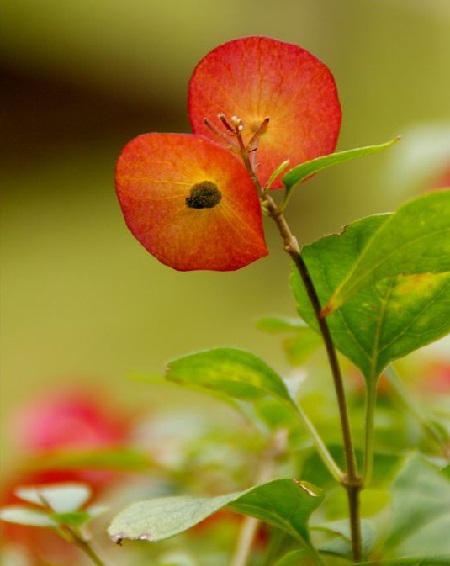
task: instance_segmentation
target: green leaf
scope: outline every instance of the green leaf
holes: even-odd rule
[[[277,334],[291,332],[295,332],[300,329],[307,328],[304,322],[299,319],[295,319],[287,317],[277,317],[273,316],[271,317],[263,317],[257,321],[256,326],[259,330],[266,332],[270,334]]]
[[[15,494],[21,499],[30,503],[43,506],[48,505],[54,511],[58,513],[64,513],[78,510],[91,496],[91,491],[88,485],[82,484],[62,484],[58,485],[41,487],[21,487],[15,490]]]
[[[306,361],[317,349],[323,345],[321,337],[309,328],[303,328],[294,336],[288,337],[283,340],[282,345],[283,349],[286,354],[288,361],[292,366],[297,367],[303,365]]]
[[[424,195],[407,203],[388,219],[373,236],[345,278],[336,289],[324,310],[325,314],[334,311],[356,294],[383,279],[403,275],[411,275],[450,272],[450,190],[441,190]]]
[[[99,516],[109,509],[108,507],[103,505],[94,505],[85,510],[78,510],[54,513],[50,513],[49,515],[52,520],[59,525],[65,526],[73,528],[78,528],[84,525],[93,519]]]
[[[395,558],[381,561],[359,563],[354,566],[450,566],[450,555],[438,555],[440,556],[417,557]]]
[[[17,524],[39,527],[57,527],[58,525],[49,515],[49,514],[43,511],[34,510],[23,506],[7,506],[0,508],[0,520]]]
[[[391,526],[383,546],[386,557],[419,556],[433,556],[437,551],[441,554],[446,553],[450,558],[450,481],[434,466],[418,455],[414,455],[403,466],[395,480],[392,487],[392,507]],[[427,563],[424,559],[423,564]]]
[[[267,317],[259,320],[257,324],[257,328],[271,334],[293,334],[287,337],[282,341],[282,346],[289,362],[293,366],[299,366],[303,364],[313,352],[315,352],[322,344],[321,337],[311,330],[302,320],[283,317]]]
[[[69,512],[55,513],[50,513],[50,518],[54,520],[58,525],[65,526],[73,528],[78,528],[87,523],[91,518],[86,511],[67,511]]]
[[[295,189],[303,180],[320,171],[341,163],[369,155],[386,149],[401,139],[398,137],[383,144],[372,145],[345,151],[338,152],[313,159],[295,167],[290,170],[283,176],[282,181],[289,192]]]
[[[327,320],[336,348],[360,368],[367,379],[374,382],[378,376],[392,361],[409,353],[422,346],[440,338],[450,331],[450,274],[426,274],[390,277],[366,286],[363,291],[349,299],[341,308],[328,316]],[[392,219],[392,215],[386,214],[365,218],[350,225],[339,235],[327,236],[303,248],[302,254],[316,288],[321,304],[325,304],[328,298],[346,278],[359,256]],[[293,269],[291,283],[300,316],[313,328],[318,330],[316,318],[297,271]]]
[[[289,394],[283,381],[277,373],[258,357],[248,352],[232,348],[218,348],[211,350],[195,353],[170,362],[167,367],[166,378],[171,381],[183,384],[188,383],[197,387],[215,390],[235,398],[248,400],[261,398],[268,395],[291,402]]]
[[[285,479],[279,479],[242,491],[222,496],[208,497],[176,496],[136,502],[127,508],[114,518],[108,530],[109,535],[114,542],[120,542],[124,539],[141,540],[156,542],[178,534],[194,526],[225,506],[239,513],[255,517],[284,531],[308,547],[309,535],[307,524],[311,513],[319,506],[325,496],[322,491],[308,483]]]

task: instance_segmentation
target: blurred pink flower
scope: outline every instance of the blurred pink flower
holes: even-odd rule
[[[59,452],[74,452],[113,448],[127,445],[133,421],[129,416],[115,410],[103,392],[87,389],[66,390],[49,393],[35,399],[20,409],[11,426],[16,446],[27,456],[39,457],[39,466],[45,462],[45,457]],[[19,470],[13,471],[7,479],[2,482],[0,494],[0,506],[23,504],[13,493],[20,486],[36,486],[80,482],[90,484],[95,499],[117,484],[124,475],[107,469],[61,468],[33,468],[33,460],[25,459],[19,463]],[[23,552],[31,565],[62,563],[74,563],[78,552],[74,547],[63,540],[52,530],[0,522],[0,536],[3,547],[13,546]]]
[[[121,445],[126,441],[129,433],[130,423],[129,417],[115,412],[105,399],[104,394],[94,390],[88,391],[82,389],[73,391],[63,391],[47,394],[41,398],[34,399],[20,410],[15,419],[13,426],[15,441],[19,447],[28,453],[38,453],[70,448],[85,449]]]

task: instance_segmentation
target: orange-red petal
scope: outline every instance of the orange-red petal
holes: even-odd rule
[[[116,168],[116,191],[129,229],[145,248],[161,262],[180,271],[201,270],[230,271],[238,269],[268,254],[263,234],[261,208],[256,190],[243,165],[238,158],[215,143],[200,136],[181,134],[152,133],[139,136],[126,145],[119,157]],[[215,183],[221,194],[220,202],[209,208],[192,208],[187,205],[193,185],[206,182]]]
[[[265,119],[269,118],[268,130],[260,138],[257,153],[257,173],[261,184],[265,185],[273,171],[285,160],[289,160],[290,167],[322,155],[332,153],[336,146],[341,124],[341,110],[334,79],[329,69],[309,52],[295,45],[265,37],[248,37],[228,42],[214,49],[201,60],[195,69],[189,84],[189,115],[194,133],[211,137],[215,135],[204,124],[205,117],[219,129],[224,129],[216,115],[222,113],[228,118],[236,116],[244,121],[243,137],[247,143],[253,132]],[[279,178],[273,188],[282,186]]]

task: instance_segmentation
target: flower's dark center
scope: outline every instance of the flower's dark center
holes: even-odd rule
[[[189,197],[186,198],[186,203],[189,208],[197,209],[214,208],[220,201],[222,196],[220,190],[214,182],[208,181],[203,181],[193,185],[191,189]]]

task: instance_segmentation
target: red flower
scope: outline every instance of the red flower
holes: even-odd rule
[[[116,168],[116,189],[126,222],[132,233],[150,253],[163,263],[180,271],[201,270],[228,271],[239,269],[268,254],[262,230],[261,210],[256,190],[242,162],[234,155],[212,142],[199,136],[154,133],[140,136],[130,142],[121,153]]]
[[[227,119],[235,116],[243,120],[244,128],[242,135],[247,144],[265,120],[269,119],[267,128],[258,139],[257,154],[257,172],[260,183],[264,186],[275,169],[285,160],[289,160],[291,167],[319,156],[332,153],[336,146],[341,120],[341,111],[333,76],[327,67],[307,51],[297,46],[266,37],[249,37],[228,42],[214,49],[202,59],[195,69],[189,85],[189,115],[194,133],[217,138],[205,124],[205,117],[218,130],[223,129],[217,114],[223,114]],[[279,178],[273,188],[282,186]],[[229,145],[227,141],[222,141],[225,146]]]
[[[129,229],[145,248],[161,262],[180,271],[201,270],[228,271],[239,269],[268,254],[262,230],[261,211],[253,172],[263,187],[282,162],[288,160],[292,166],[334,151],[340,127],[341,112],[334,79],[326,66],[302,48],[265,37],[249,37],[229,42],[213,50],[196,67],[189,85],[189,115],[195,135],[169,134],[150,134],[139,136],[128,144],[121,153],[116,168],[116,191]],[[271,182],[274,188],[282,185],[279,177]],[[208,140],[204,136],[211,138],[225,147]]]

